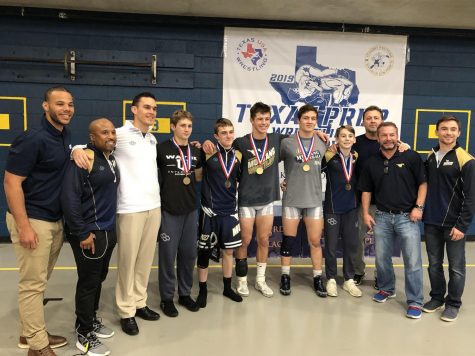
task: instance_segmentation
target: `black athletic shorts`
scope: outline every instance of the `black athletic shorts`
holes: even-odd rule
[[[205,249],[213,249],[218,244],[221,249],[233,249],[241,246],[242,244],[240,233],[240,227],[237,213],[233,215],[221,216],[217,215],[210,217],[201,209],[200,214],[199,233],[198,248]]]

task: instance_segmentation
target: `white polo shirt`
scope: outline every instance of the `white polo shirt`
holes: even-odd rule
[[[114,155],[120,170],[120,182],[118,190],[118,202],[117,213],[129,213],[140,212],[154,209],[160,206],[160,192],[156,159],[156,149],[157,141],[153,134],[147,132],[144,137],[141,131],[132,124],[132,121],[127,120],[123,127],[117,128],[117,142]]]

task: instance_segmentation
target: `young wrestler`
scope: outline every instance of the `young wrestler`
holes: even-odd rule
[[[237,184],[240,171],[240,164],[242,157],[240,152],[232,148],[234,137],[234,127],[230,120],[222,118],[216,121],[214,132],[214,136],[217,140],[217,151],[213,154],[203,156],[203,181],[201,195],[202,210],[200,217],[200,235],[198,243],[198,276],[200,288],[197,303],[203,309],[207,304],[207,284],[209,260],[213,249],[216,249],[219,259],[219,250],[223,249],[223,295],[237,302],[242,302],[242,297],[235,292],[231,287],[233,256],[234,249],[241,246],[240,227],[237,212]]]
[[[197,253],[196,244],[198,213],[195,204],[196,199],[195,186],[196,181],[201,181],[202,172],[200,151],[189,144],[188,140],[192,132],[192,114],[183,110],[178,110],[173,113],[171,120],[171,127],[174,137],[157,146],[157,164],[160,170],[161,179],[162,222],[159,233],[159,284],[161,299],[161,308],[166,316],[173,317],[179,316],[173,301],[175,290],[175,260],[177,264],[178,290],[179,297],[178,302],[190,311],[198,311],[199,307],[190,296],[193,279],[193,272]]]
[[[282,272],[280,290],[281,294],[286,295],[291,294],[290,281],[290,269],[292,249],[297,233],[297,229],[302,216],[306,226],[313,269],[314,289],[318,296],[323,297],[327,295],[322,279],[322,251],[320,242],[323,225],[321,174],[321,162],[324,154],[327,149],[325,143],[313,133],[317,123],[317,111],[312,105],[305,105],[298,110],[299,130],[295,135],[285,138],[281,144],[280,154],[284,164],[286,180],[286,189],[283,196],[283,224],[284,234],[281,246],[281,254]]]
[[[356,189],[357,177],[354,170],[358,154],[352,150],[352,146],[355,142],[355,129],[349,125],[345,125],[338,128],[336,132],[336,143],[339,149],[335,155],[330,149],[326,152],[323,164],[326,175],[326,187],[324,209],[325,251],[325,266],[327,282],[326,288],[328,295],[334,297],[338,296],[336,281],[337,269],[336,251],[338,239],[341,235],[343,245],[343,272],[345,281],[342,288],[354,297],[361,297],[362,293],[353,280],[354,272],[354,255],[357,249],[358,239],[358,211],[359,203]]]

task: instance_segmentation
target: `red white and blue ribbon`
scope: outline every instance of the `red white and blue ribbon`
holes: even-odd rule
[[[298,143],[299,149],[302,154],[303,158],[303,162],[305,163],[309,161],[312,153],[313,151],[315,141],[315,137],[313,134],[312,136],[310,145],[307,151],[304,146],[305,145],[303,145],[300,137],[296,131],[295,136]]]
[[[257,161],[259,166],[261,166],[263,162],[268,149],[268,139],[267,135],[266,135],[264,147],[262,151],[262,154],[259,156],[257,148],[253,136],[252,138],[252,134],[249,134],[250,139],[250,143],[252,147]]]
[[[226,154],[226,161],[225,163],[221,154],[220,146],[221,145],[217,144],[218,158],[221,165],[222,170],[225,176],[226,180],[228,180],[230,176],[235,164],[236,164],[236,157],[234,149],[232,149],[232,157],[230,167],[228,170],[228,158]]]
[[[353,163],[353,157],[350,151],[350,154],[347,160],[345,160],[345,158],[342,152],[338,151],[340,158],[345,178],[348,184],[350,183],[353,173],[354,164]]]
[[[186,158],[182,150],[178,144],[175,140],[174,136],[172,139],[173,143],[178,150],[179,151],[180,159],[182,162],[183,166],[183,170],[186,176],[191,169],[191,163],[192,159],[191,154],[191,149],[189,144],[187,144],[187,156]]]

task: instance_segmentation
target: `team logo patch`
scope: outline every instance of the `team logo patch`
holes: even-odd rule
[[[377,76],[382,76],[389,72],[393,66],[394,62],[394,56],[392,52],[387,48],[383,46],[375,46],[369,50],[366,54],[365,59],[365,64],[367,69],[373,74]]]
[[[338,223],[336,219],[332,218],[328,218],[330,219],[327,219],[328,224],[332,225],[332,226],[337,224]]]
[[[400,163],[395,165],[398,166],[396,167],[402,168],[406,165],[404,163]]]
[[[454,162],[452,161],[445,161],[443,164],[443,166],[452,166]]]
[[[164,242],[166,242],[170,241],[170,236],[165,233],[161,233],[160,235],[160,239]]]
[[[267,53],[267,49],[265,43],[261,40],[257,38],[253,37],[249,37],[242,40],[236,49],[236,60],[243,70],[250,71],[258,71],[262,69],[268,62]]]
[[[99,166],[99,171],[104,171],[105,169],[105,167],[103,166]]]

